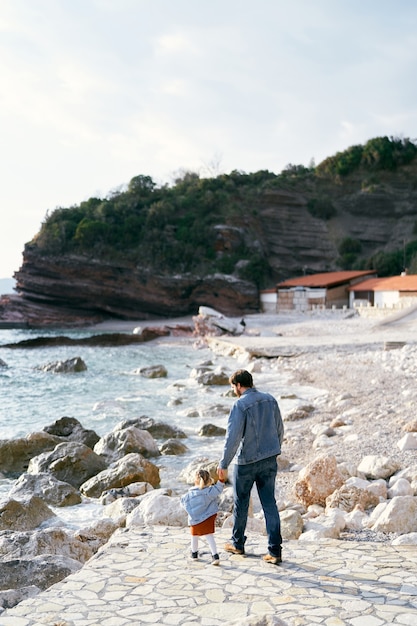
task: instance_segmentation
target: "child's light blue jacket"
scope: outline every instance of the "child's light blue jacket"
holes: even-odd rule
[[[218,512],[218,499],[224,488],[224,483],[219,481],[215,484],[201,489],[196,486],[192,488],[185,494],[180,499],[181,504],[188,514],[188,525],[193,526],[202,522]]]

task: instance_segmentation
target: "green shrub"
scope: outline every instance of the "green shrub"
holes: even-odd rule
[[[360,145],[356,145],[352,146],[346,150],[326,159],[316,167],[316,172],[319,176],[342,177],[346,176],[361,167],[368,170],[393,170],[399,166],[410,163],[417,155],[417,147],[416,143],[407,138],[384,137],[375,138],[368,141],[364,146]]]
[[[335,216],[337,212],[332,202],[329,198],[323,197],[318,198],[313,198],[309,200],[307,204],[307,208],[311,215],[320,219],[324,220],[328,220]]]
[[[260,289],[264,288],[268,284],[271,272],[271,268],[266,258],[260,255],[254,255],[244,267],[240,270],[239,275],[242,279],[252,282]]]
[[[341,269],[346,270],[360,269],[357,266],[357,255],[354,253],[344,253],[337,261],[337,263]]]
[[[84,249],[93,249],[106,242],[110,232],[109,226],[105,223],[94,220],[89,220],[88,218],[84,218],[78,225],[75,231],[74,237],[74,241]]]
[[[387,253],[379,252],[372,256],[368,261],[366,269],[374,269],[380,277],[399,275],[403,269],[403,255],[398,251]]]
[[[362,247],[359,240],[355,240],[349,237],[343,239],[339,245],[338,250],[339,254],[343,255],[348,254],[352,254],[356,255],[356,254],[360,253]]]

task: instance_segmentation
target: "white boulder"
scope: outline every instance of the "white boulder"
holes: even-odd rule
[[[417,497],[411,496],[396,496],[387,502],[380,515],[376,515],[376,520],[371,527],[374,531],[379,532],[405,534],[417,532]],[[373,519],[376,514],[377,510],[380,505],[378,505],[371,516]]]
[[[346,528],[350,530],[362,530],[367,525],[366,523],[369,519],[367,514],[359,508],[356,508],[350,512],[345,514],[345,518]]]
[[[295,540],[299,538],[303,531],[304,523],[302,515],[297,511],[293,509],[287,509],[280,512],[281,530],[282,537],[284,541],[291,540]]]
[[[401,451],[417,449],[417,433],[409,433],[405,435],[396,443],[398,447]]]
[[[414,496],[414,491],[409,481],[404,478],[400,478],[394,482],[392,486],[388,489],[387,496],[390,500],[391,499],[397,496]]]
[[[299,541],[315,541],[326,538],[337,538],[340,536],[340,532],[346,527],[345,517],[342,511],[338,509],[330,509],[326,514],[326,515],[318,517],[313,520],[308,520],[305,522],[304,531],[299,537]]]
[[[349,487],[357,487],[355,488],[366,490],[380,498],[387,499],[387,484],[385,480],[381,479],[369,481],[358,477],[353,476],[346,480],[345,485]]]
[[[400,545],[417,545],[417,532],[411,532],[413,533],[408,533],[400,536],[394,539],[391,543],[391,544],[395,546]]]
[[[358,466],[358,471],[363,474],[368,478],[377,479],[382,478],[387,479],[400,469],[400,464],[394,459],[385,456],[369,455],[364,457]]]
[[[159,490],[155,490],[142,496],[140,504],[126,516],[126,527],[134,526],[153,525],[161,525],[187,527],[188,522],[188,517],[186,512],[180,504],[180,498],[167,495]]]

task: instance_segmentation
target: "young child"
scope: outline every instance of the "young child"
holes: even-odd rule
[[[191,537],[191,555],[193,559],[198,559],[198,540],[199,536],[204,536],[208,543],[212,556],[212,565],[219,565],[219,557],[214,537],[215,527],[215,521],[218,510],[218,498],[224,488],[224,483],[220,481],[214,484],[208,471],[200,468],[196,473],[194,486],[185,494],[181,498],[181,504],[188,514],[188,522],[190,527]]]

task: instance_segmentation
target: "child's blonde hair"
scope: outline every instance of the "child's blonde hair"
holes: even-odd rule
[[[196,478],[198,481],[198,486],[201,490],[202,489],[212,484],[212,479],[209,472],[207,470],[203,469],[199,469],[196,473]]]

